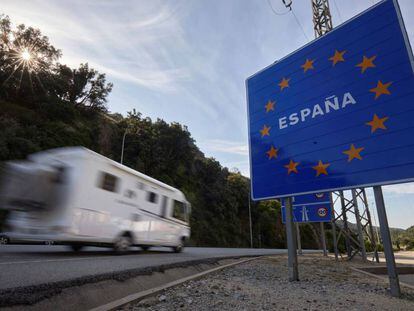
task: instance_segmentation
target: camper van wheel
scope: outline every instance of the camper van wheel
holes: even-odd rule
[[[70,245],[71,249],[76,252],[80,251],[83,247],[83,245],[75,244],[74,245]]]
[[[10,244],[9,243],[9,238],[6,236],[0,236],[0,245]]]
[[[184,248],[184,244],[182,240],[181,240],[179,244],[177,246],[173,247],[173,251],[176,253],[178,253],[182,252],[183,248]]]
[[[113,246],[116,253],[121,254],[126,253],[129,249],[132,243],[131,242],[131,238],[128,236],[121,236],[115,241],[114,246]]]

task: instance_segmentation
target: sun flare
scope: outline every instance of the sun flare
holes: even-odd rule
[[[29,51],[28,50],[24,50],[21,54],[21,56],[22,60],[27,61],[29,61],[31,59],[31,55]]]

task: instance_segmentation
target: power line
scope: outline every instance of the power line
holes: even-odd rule
[[[288,14],[290,10],[288,10],[285,12],[281,13],[276,11],[272,5],[270,1],[271,0],[267,0],[267,2],[273,13],[276,15],[282,16],[287,14],[287,12]]]
[[[310,41],[309,37],[306,34],[302,25],[294,12],[294,10],[291,10],[292,13],[297,23],[301,29],[303,34],[305,37],[307,41]]]
[[[333,0],[334,5],[338,14],[338,16],[340,20],[341,24],[343,21],[343,19],[342,19],[340,11],[337,5],[336,0]]]
[[[288,10],[285,12],[281,13],[276,11],[269,0],[267,0],[267,2],[270,8],[275,15],[281,16],[285,15],[290,12],[292,12],[293,16],[294,16],[295,20],[302,32],[307,41],[310,41],[308,36],[306,34],[302,25],[296,15],[292,9],[291,5],[292,5],[292,2],[290,2],[290,4],[285,4],[287,3],[283,0],[282,1],[285,6]]]

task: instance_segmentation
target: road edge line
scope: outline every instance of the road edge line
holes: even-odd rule
[[[375,278],[385,281],[385,283],[389,284],[389,278],[386,276],[378,275],[368,272],[356,267],[349,267],[353,270],[357,272],[362,273]],[[401,281],[399,281],[400,285],[410,288],[410,289],[414,289],[414,285],[409,284]]]
[[[88,311],[109,311],[135,301],[140,300],[146,297],[166,289],[179,285],[188,281],[193,280],[214,272],[233,266],[240,264],[258,259],[265,256],[259,256],[257,257],[249,258],[217,267],[189,276],[167,283],[163,285],[159,286],[153,288],[129,295],[119,299],[97,307],[91,309]]]

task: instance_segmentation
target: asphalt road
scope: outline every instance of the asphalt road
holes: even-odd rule
[[[129,254],[120,256],[115,255],[111,249],[89,247],[79,252],[73,252],[64,246],[30,245],[0,245],[0,290],[18,287],[43,284],[53,282],[70,280],[81,277],[98,275],[104,273],[119,272],[131,269],[143,268],[188,261],[219,257],[231,257],[255,255],[266,255],[287,253],[285,249],[246,249],[224,248],[185,248],[183,252],[177,254],[166,248],[155,248],[146,252],[135,250]]]

